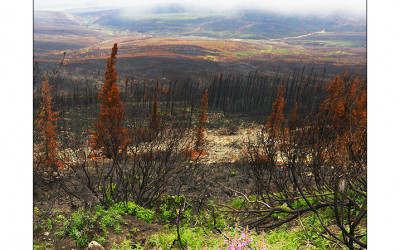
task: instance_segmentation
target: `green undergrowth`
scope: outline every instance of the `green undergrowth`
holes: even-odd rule
[[[107,209],[99,205],[96,205],[93,210],[89,211],[81,208],[74,212],[66,211],[64,212],[53,210],[51,216],[45,220],[38,220],[38,222],[34,224],[34,232],[37,233],[51,232],[60,240],[64,238],[69,238],[75,241],[76,245],[80,247],[87,247],[88,243],[93,240],[103,245],[107,244],[108,242],[110,231],[118,235],[123,231],[121,227],[127,225],[122,216],[128,214],[136,217],[148,223],[152,223],[154,219],[154,211],[141,207],[132,202],[121,202],[115,204]],[[40,245],[34,243],[34,249],[48,249],[48,243]],[[35,206],[34,210],[34,214],[39,218],[43,216],[43,212]]]
[[[223,207],[214,205],[211,200],[199,210],[195,208],[195,202],[184,196],[163,196],[151,210],[139,206],[133,202],[125,202],[115,203],[107,209],[99,205],[95,206],[90,212],[82,209],[72,212],[53,211],[52,216],[42,220],[40,224],[36,224],[34,230],[42,234],[46,231],[53,232],[58,239],[68,238],[74,240],[77,247],[86,247],[93,239],[109,249],[181,249],[180,243],[186,249],[248,249],[246,248],[236,248],[240,245],[250,247],[249,249],[339,249],[335,244],[320,235],[322,233],[327,236],[317,216],[311,211],[301,214],[287,225],[285,224],[277,229],[259,232],[240,227],[243,223],[238,215],[231,212],[232,208],[238,210],[250,209],[249,204],[244,198],[235,194],[232,200]],[[127,215],[132,215],[145,222],[162,224],[164,229],[151,235],[146,238],[146,246],[141,246],[133,240],[138,230],[134,228],[130,230],[122,230],[127,224],[122,217]],[[341,238],[340,230],[336,226],[334,213],[330,207],[318,209],[322,222]],[[305,200],[298,198],[294,202],[281,204],[280,208],[289,210],[307,207]],[[41,243],[34,242],[34,249],[54,249],[51,243]],[[274,221],[286,217],[288,213],[278,211],[271,216],[270,220]],[[367,229],[361,225],[356,228],[357,234],[362,236],[365,241]],[[109,242],[110,233],[120,235],[121,242],[115,243]],[[320,198],[310,197],[309,202],[313,204],[320,202]],[[37,217],[43,216],[43,212],[35,207],[34,212]],[[249,196],[249,201],[256,201],[256,196]],[[178,238],[178,224],[180,240]]]
[[[290,226],[284,225],[276,229],[256,233],[255,231],[239,227],[240,223],[239,219],[228,212],[229,208],[219,208],[218,213],[216,207],[211,206],[207,209],[198,213],[194,213],[189,209],[183,211],[178,219],[176,211],[177,209],[176,205],[183,201],[183,197],[166,197],[160,207],[165,224],[164,226],[165,230],[148,237],[147,242],[155,249],[180,249],[180,243],[186,249],[247,249],[245,248],[235,248],[246,243],[252,249],[336,249],[341,248],[319,234],[323,233],[327,237],[317,215],[310,211],[302,214],[291,222]],[[335,217],[331,208],[327,207],[319,209],[319,213],[322,220],[325,225],[335,232],[338,237],[341,238],[340,230],[336,226]],[[297,199],[289,205],[285,203],[278,207],[288,210],[299,209],[307,206],[305,199]],[[228,205],[235,209],[244,209],[247,201],[243,198],[235,196]],[[290,214],[281,212],[277,212],[271,215],[271,220],[282,219]],[[314,197],[307,198],[312,205],[322,201],[318,198]],[[366,228],[359,226],[356,232],[361,232],[366,234]],[[179,222],[179,229],[180,241],[178,240],[177,227]],[[249,199],[254,202],[257,198],[250,195]],[[330,194],[326,194],[328,198],[333,198]]]
[[[148,223],[152,223],[154,219],[154,213],[156,213],[152,210],[147,209],[135,204],[134,202],[121,202],[111,207],[112,211],[114,209],[120,213],[121,214],[128,214],[133,215],[142,220]]]
[[[247,249],[245,248],[229,248],[229,246],[233,246],[237,247],[242,240],[246,238],[247,246],[253,249],[335,249],[331,242],[321,237],[315,232],[309,232],[310,235],[306,236],[301,228],[297,228],[292,230],[288,230],[284,227],[266,232],[257,233],[253,230],[249,230],[238,227],[234,228],[226,227],[220,233],[214,230],[199,226],[191,227],[185,225],[180,228],[180,234],[182,245],[187,249]],[[180,242],[177,240],[176,225],[166,231],[155,234],[149,237],[148,241],[154,249],[179,249]]]

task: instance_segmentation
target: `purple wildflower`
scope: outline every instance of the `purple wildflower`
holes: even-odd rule
[[[345,182],[343,179],[339,185],[339,189],[342,193],[344,191],[345,187]]]

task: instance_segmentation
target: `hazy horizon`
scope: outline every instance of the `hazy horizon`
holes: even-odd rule
[[[34,5],[34,10],[42,10],[65,11],[84,8],[95,9],[129,8],[139,14],[144,14],[150,9],[164,5],[179,4],[179,7],[183,7],[185,11],[212,12],[234,12],[246,9],[254,9],[268,11],[289,15],[315,15],[319,16],[340,15],[358,18],[364,18],[366,15],[366,1],[362,0],[355,0],[349,1],[339,0],[335,1],[329,0],[325,1],[305,0],[301,1],[283,0],[278,2],[270,0],[248,0],[245,2],[238,0],[225,1],[217,0],[205,0],[201,1],[195,0],[160,0],[138,1],[114,0],[113,2],[101,0],[96,1],[92,0],[69,0],[68,2],[63,0],[56,1],[52,0],[35,0]]]

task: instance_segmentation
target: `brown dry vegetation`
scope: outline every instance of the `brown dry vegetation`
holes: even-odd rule
[[[180,58],[185,59],[224,62],[257,61],[265,61],[276,62],[281,61],[301,63],[319,63],[337,65],[352,65],[357,64],[361,65],[365,63],[365,48],[350,48],[346,47],[340,48],[318,47],[314,46],[302,47],[276,42],[257,42],[230,40],[195,39],[173,38],[153,38],[131,37],[120,37],[110,41],[106,41],[94,44],[95,39],[89,39],[87,44],[91,45],[83,49],[68,50],[68,62],[82,61],[90,59],[103,59],[107,57],[107,50],[114,41],[118,41],[121,46],[121,57],[127,58],[144,57],[142,56],[155,57]],[[39,60],[55,60],[61,51],[53,50],[54,51],[36,55]]]

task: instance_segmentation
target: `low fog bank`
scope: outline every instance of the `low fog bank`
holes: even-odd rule
[[[310,15],[323,17],[332,16],[338,16],[356,19],[366,19],[366,0],[353,0],[349,1],[341,0],[328,0],[324,1],[306,0],[301,1],[283,0],[278,1],[272,0],[248,0],[244,1],[240,0],[221,1],[215,0],[162,0],[134,1],[116,0],[112,2],[101,0],[71,0],[61,3],[56,1],[42,0],[36,0],[34,9],[65,11],[73,13],[91,11],[95,11],[124,8],[127,17],[133,14],[137,15],[156,14],[170,13],[205,12],[228,13],[235,14],[244,10],[255,10],[272,12],[279,14],[293,16],[304,15]]]

